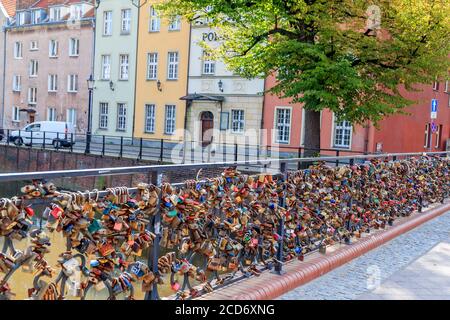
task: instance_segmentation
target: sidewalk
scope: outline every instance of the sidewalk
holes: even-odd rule
[[[341,267],[336,269],[309,283],[282,295],[279,299],[288,300],[324,300],[389,299],[450,299],[450,211],[400,236]]]

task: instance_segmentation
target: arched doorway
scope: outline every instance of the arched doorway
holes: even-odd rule
[[[203,111],[205,112],[202,112],[200,117],[201,123],[201,136],[202,146],[204,147],[208,145],[212,142],[213,138],[214,118],[214,116],[212,112],[208,111]]]

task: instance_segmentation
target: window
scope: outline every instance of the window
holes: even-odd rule
[[[276,111],[276,142],[279,143],[289,143],[290,139],[291,116],[291,109],[285,108],[277,108]]]
[[[449,80],[447,80],[446,79],[445,84],[444,92],[449,93]]]
[[[107,129],[108,127],[108,103],[100,103],[99,113],[100,111],[99,118],[99,128],[102,129]]]
[[[437,80],[433,82],[433,87],[432,87],[434,91],[439,91],[439,83]]]
[[[240,133],[244,132],[244,110],[233,110],[231,111],[232,115],[232,132],[235,133]]]
[[[78,90],[78,75],[74,74],[70,74],[72,75],[68,75],[68,92],[77,92]]]
[[[436,141],[435,148],[438,149],[440,148],[441,143],[441,139],[442,127],[444,126],[440,125],[439,125],[437,129],[436,136]]]
[[[14,47],[14,58],[17,59],[21,59],[23,58],[22,49],[22,43],[20,42],[15,42]]]
[[[169,27],[168,29],[171,31],[176,31],[181,29],[181,20],[180,16],[177,16],[170,20]]]
[[[75,5],[71,6],[71,18],[76,20],[80,20],[82,16],[82,6],[78,4],[79,5]]]
[[[145,132],[148,133],[154,133],[155,129],[155,105],[153,104],[146,104],[145,107]]]
[[[17,25],[24,25],[26,22],[26,14],[28,13],[24,12],[21,12],[17,14],[18,18],[17,16]]]
[[[38,61],[36,60],[31,60],[29,66],[29,76],[32,77],[37,77],[38,73]]]
[[[108,36],[112,35],[112,11],[105,11],[103,15],[103,34],[104,36]]]
[[[19,75],[14,75],[13,78],[13,91],[16,92],[20,92],[21,90],[21,76]]]
[[[69,41],[69,56],[78,56],[79,54],[79,39],[75,38],[70,38]]]
[[[41,127],[41,124],[31,124],[29,125],[25,128],[26,133],[27,132],[39,132]]]
[[[151,6],[150,9],[150,20],[149,31],[152,32],[156,32],[160,31],[160,19],[159,15],[155,9],[154,6]]]
[[[169,52],[168,55],[168,79],[173,80],[179,79],[178,78],[178,52]]]
[[[33,40],[31,41],[30,42],[30,51],[37,51],[38,49],[38,42],[39,41]]]
[[[48,92],[57,92],[58,88],[57,82],[58,78],[59,77],[55,74],[49,74],[48,77]]]
[[[37,24],[41,22],[41,10],[39,9],[40,10],[35,10],[31,11],[31,23],[33,24]]]
[[[58,56],[58,41],[56,40],[50,40],[49,45],[49,57],[51,57],[53,58]]]
[[[425,128],[424,141],[424,148],[430,148],[430,131],[431,129],[429,124],[426,124]]]
[[[154,80],[158,79],[157,78],[158,57],[158,53],[148,53],[147,66],[148,70],[147,71],[147,79]]]
[[[215,61],[214,61],[210,59],[211,55],[211,54],[205,51],[203,54],[203,74],[211,74],[211,75],[215,74]]]
[[[121,33],[124,34],[128,34],[130,33],[131,21],[131,9],[125,9],[121,11]]]
[[[103,80],[109,80],[111,75],[111,56],[109,55],[102,55],[102,74],[101,76]]]
[[[165,108],[165,134],[173,134],[175,130],[175,110],[176,106],[174,105],[166,105]]]
[[[350,122],[346,121],[338,121],[340,122],[335,122],[334,139],[334,146],[337,147],[349,148],[350,146],[351,137],[352,131],[352,126]]]
[[[50,107],[48,107],[47,110],[47,121],[56,121],[57,119],[56,108]]]
[[[126,130],[126,123],[127,109],[126,104],[122,103],[118,103],[117,106],[118,106],[117,117],[117,130],[124,131]]]
[[[15,122],[20,122],[20,111],[19,107],[15,106],[13,106],[12,109],[12,121]]]
[[[77,121],[76,113],[76,109],[72,108],[68,108],[66,112],[66,122],[70,123],[71,124],[75,127],[76,127]]]
[[[50,21],[54,22],[55,21],[60,21],[61,19],[61,8],[59,7],[53,7],[51,8],[50,9]]]
[[[129,55],[125,54],[127,55],[120,55],[119,58],[120,62],[119,71],[119,79],[122,80],[128,80],[129,74]]]
[[[37,88],[33,87],[30,87],[28,91],[28,103],[31,104],[36,104],[37,100]]]

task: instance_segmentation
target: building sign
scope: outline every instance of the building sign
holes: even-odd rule
[[[219,41],[219,38],[216,32],[207,32],[203,33],[202,34],[202,40],[204,41],[208,41],[212,42],[213,41]]]
[[[432,99],[431,102],[431,109],[430,118],[433,119],[437,119],[438,100],[436,99]]]

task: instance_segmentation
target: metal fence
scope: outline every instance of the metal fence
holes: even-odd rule
[[[132,159],[154,161],[160,163],[194,163],[244,161],[265,159],[294,158],[302,158],[306,152],[315,153],[319,156],[341,156],[348,155],[365,154],[364,152],[344,149],[323,148],[319,149],[287,146],[282,144],[263,145],[248,140],[244,143],[235,142],[233,143],[225,142],[205,144],[200,141],[179,141],[166,139],[133,138],[120,136],[98,135],[90,135],[90,139],[87,134],[81,134],[54,132],[38,132],[8,129],[4,129],[4,136],[3,143],[12,146],[55,150],[65,152],[71,152]],[[87,147],[87,140],[91,141]]]
[[[158,188],[162,187],[159,179],[164,172],[171,171],[181,171],[189,169],[212,168],[235,168],[251,166],[257,166],[264,168],[275,166],[279,168],[278,172],[270,175],[282,184],[286,181],[289,173],[289,167],[297,168],[303,163],[316,163],[320,161],[337,162],[337,164],[348,164],[352,165],[358,162],[374,159],[381,159],[394,161],[414,157],[420,157],[424,153],[394,153],[390,154],[368,155],[357,155],[334,157],[279,159],[222,162],[218,163],[203,163],[178,165],[155,165],[132,167],[77,170],[69,170],[45,172],[12,173],[0,174],[0,182],[38,180],[42,179],[49,180],[59,178],[105,176],[154,172],[152,184]],[[146,228],[156,236],[147,258],[147,263],[154,274],[159,274],[158,264],[161,258],[160,242],[162,235],[162,211],[160,204],[163,200],[161,191],[156,206],[156,210]],[[272,268],[278,274],[282,274],[284,261],[283,250],[283,243],[285,239],[284,218],[281,216],[281,222],[276,225],[278,239],[276,239],[278,244],[276,253],[273,257],[274,264],[266,264],[263,269]],[[220,278],[216,270],[212,275],[215,279],[223,279],[215,282],[214,289],[232,283],[250,275],[243,272],[241,276],[235,272],[225,277]],[[147,292],[145,299],[159,299],[158,282],[153,282],[152,290]],[[192,289],[188,273],[185,273],[181,290]],[[44,199],[22,199],[27,204],[47,202],[55,200],[50,198]],[[97,197],[101,197],[111,195],[111,189],[93,193]],[[276,205],[282,208],[286,206],[286,199],[282,195]],[[448,156],[449,152],[426,153],[435,156]],[[93,192],[79,193],[87,199],[91,199]],[[209,181],[193,181],[198,186],[205,186]],[[138,192],[138,188],[128,188],[127,192],[134,194]],[[185,186],[184,182],[170,185],[175,188]],[[312,251],[322,249],[321,244]],[[193,258],[192,254],[187,258],[189,262]],[[285,187],[282,186],[281,191],[285,194]],[[419,210],[423,203],[419,200]],[[199,295],[207,291],[198,291]],[[172,275],[177,272],[172,269]],[[261,272],[261,269],[254,272]]]

